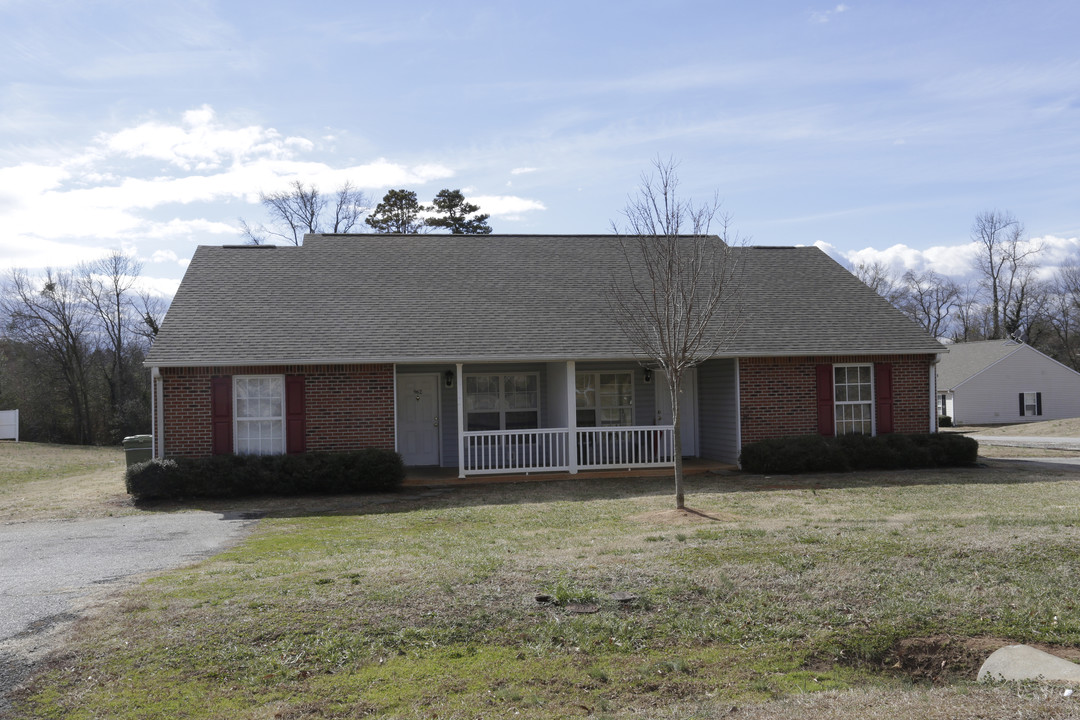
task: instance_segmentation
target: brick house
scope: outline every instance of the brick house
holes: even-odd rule
[[[399,450],[408,464],[456,467],[461,475],[670,465],[674,437],[670,401],[658,370],[645,367],[611,318],[604,290],[624,260],[616,237],[603,236],[308,235],[302,247],[198,247],[146,362],[152,369],[154,454],[159,457],[345,450],[373,446]],[[817,248],[746,247],[733,250],[738,256],[742,322],[724,351],[688,373],[680,402],[683,454],[736,463],[743,444],[770,437],[803,434],[926,432],[936,429],[934,365],[944,348]]]

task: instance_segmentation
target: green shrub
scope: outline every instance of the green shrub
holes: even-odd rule
[[[953,427],[953,421],[951,416],[946,415],[942,415],[938,417],[938,427]]]
[[[353,452],[265,456],[249,455],[222,455],[199,459],[181,458],[149,461],[131,466],[125,476],[127,492],[138,499],[196,497],[237,497],[249,495],[337,494],[392,491],[399,488],[404,478],[404,466],[399,453],[373,448]]]
[[[744,446],[740,459],[741,467],[748,472],[764,474],[795,474],[811,472],[844,472],[856,470],[870,470],[959,466],[975,464],[979,445],[974,439],[962,435],[948,434],[920,434],[916,435],[888,434],[876,436],[850,434],[837,437],[827,437],[812,435],[768,439]]]

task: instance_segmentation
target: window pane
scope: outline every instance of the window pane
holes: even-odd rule
[[[500,429],[500,414],[497,412],[474,412],[467,415],[467,431],[496,431]]]
[[[590,374],[578,374],[576,380],[576,391],[577,405],[579,408],[588,407],[595,407],[596,403],[596,394],[594,384],[594,375]]]
[[[579,409],[577,412],[577,427],[596,427],[596,409]]]
[[[624,426],[631,425],[631,410],[627,408],[606,408],[601,411],[601,424],[604,426]]]
[[[537,414],[534,410],[525,412],[507,412],[505,420],[506,424],[506,430],[529,429],[534,429],[538,427]]]
[[[237,452],[244,454],[275,454],[284,452],[283,393],[284,385],[283,378],[278,376],[235,377],[234,390],[236,401],[235,435]]]

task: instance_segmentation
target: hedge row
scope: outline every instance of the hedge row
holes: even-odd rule
[[[399,488],[404,478],[404,468],[401,456],[393,451],[371,448],[355,452],[260,456],[256,455],[223,455],[200,459],[181,458],[150,461],[133,465],[126,470],[126,492],[138,499],[197,497],[237,497],[251,495],[338,494],[393,491]]]
[[[793,474],[809,472],[846,472],[850,471],[961,466],[972,465],[977,460],[978,444],[973,438],[951,433],[910,435],[892,434],[873,436],[854,434],[831,437],[812,435],[770,439],[744,446],[740,460],[744,471],[765,474]]]

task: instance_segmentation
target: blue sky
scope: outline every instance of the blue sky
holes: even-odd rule
[[[1013,211],[1053,264],[1080,250],[1080,2],[999,2],[530,2],[64,2],[0,0],[0,265],[64,266],[118,247],[144,260],[147,281],[169,293],[197,244],[238,243],[238,219],[263,220],[257,194],[299,179],[329,191],[348,178],[377,200],[391,186],[411,189],[428,202],[440,188],[461,188],[487,212],[497,233],[605,233],[656,156],[678,158],[683,195],[706,199],[718,192],[740,233],[766,245],[820,244],[840,260],[883,259],[896,265],[960,272],[970,255],[969,230],[976,213],[993,208]]]

